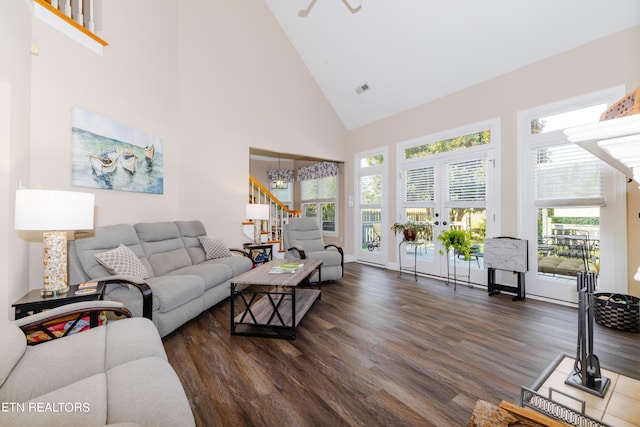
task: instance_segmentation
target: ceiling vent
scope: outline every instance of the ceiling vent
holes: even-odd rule
[[[355,89],[356,93],[359,95],[368,90],[369,90],[369,85],[366,83],[363,84]]]

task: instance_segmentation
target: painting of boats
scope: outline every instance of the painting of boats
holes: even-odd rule
[[[144,151],[145,155],[145,157],[148,161],[152,161],[154,156],[155,150],[155,148],[153,144],[150,145],[145,147]]]
[[[94,172],[98,176],[103,176],[114,172],[117,166],[118,157],[119,157],[116,149],[112,149],[97,155],[91,154],[87,155]]]
[[[132,174],[136,172],[137,163],[138,157],[136,154],[129,150],[123,150],[120,158],[122,166],[125,170]]]
[[[77,186],[113,190],[163,194],[164,188],[163,165],[164,167],[163,142],[161,138],[101,116],[79,107],[74,107],[72,111],[72,185]],[[145,168],[138,162],[147,163]]]

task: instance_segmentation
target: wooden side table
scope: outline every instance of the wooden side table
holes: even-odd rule
[[[273,260],[273,244],[262,244],[244,243],[243,248],[247,250],[251,259],[253,260],[254,264],[261,264]],[[265,254],[260,257],[263,259],[256,259],[260,254]]]
[[[42,296],[40,289],[30,291],[12,305],[15,309],[15,320],[20,319],[32,314],[39,313],[45,310],[77,302],[88,301],[94,301],[103,299],[103,295],[105,286],[104,282],[98,282],[95,292],[87,294],[78,293],[78,285],[71,285],[70,289],[67,293],[55,296]]]

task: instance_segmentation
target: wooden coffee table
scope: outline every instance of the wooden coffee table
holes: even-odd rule
[[[305,259],[297,261],[303,265],[293,273],[270,273],[271,269],[280,265],[291,263],[291,260],[278,259],[264,264],[232,279],[231,288],[230,331],[232,335],[239,335],[276,338],[283,338],[292,340],[296,339],[296,328],[304,316],[321,294],[320,286],[322,261]],[[308,281],[315,271],[319,271],[319,280],[317,284],[312,284]],[[240,307],[237,314],[236,306]]]

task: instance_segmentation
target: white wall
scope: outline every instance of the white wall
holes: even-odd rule
[[[33,17],[32,36],[41,53],[31,61],[31,114],[30,173],[26,183],[33,188],[51,188],[93,192],[96,196],[96,225],[182,219],[201,219],[211,234],[222,235],[231,246],[244,241],[241,223],[244,219],[248,190],[249,147],[319,156],[323,158],[341,160],[345,154],[346,131],[322,94],[264,3],[230,0],[151,1],[112,0],[101,2],[102,24],[99,34],[108,44],[102,57]],[[164,140],[164,194],[160,195],[71,187],[71,109],[78,106],[160,137]],[[29,274],[21,274],[20,281],[32,288],[42,287],[42,246],[37,238],[29,246]]]
[[[14,228],[14,208],[15,193],[19,180],[28,178],[29,168],[30,53],[32,2],[27,0],[0,0],[0,86],[0,198],[3,207],[0,211],[0,320],[13,318],[13,310],[9,310],[11,304],[28,290],[28,244],[20,238]]]
[[[477,85],[436,101],[415,108],[350,132],[348,158],[352,159],[355,153],[382,146],[389,146],[390,205],[389,227],[396,217],[396,168],[395,147],[396,143],[495,117],[501,118],[501,203],[502,220],[501,233],[505,235],[516,235],[518,214],[517,149],[516,115],[519,111],[623,84],[629,92],[640,85],[640,26],[596,41],[570,51],[539,62]],[[640,193],[635,185],[629,185],[628,190],[628,235],[640,234],[640,220],[638,216]],[[640,263],[640,247],[629,237],[629,268],[635,271]],[[349,163],[346,174],[346,198],[353,193],[353,165]],[[629,291],[640,296],[640,285],[629,279]],[[353,227],[353,208],[346,211],[347,227]],[[393,245],[388,245],[390,261],[395,260],[398,254]],[[348,253],[353,253],[353,241],[346,248]]]
[[[209,232],[223,235],[228,242],[238,242],[242,237],[242,221],[245,216],[249,169],[249,147],[272,151],[304,155],[333,160],[343,160],[346,150],[346,130],[277,23],[265,2],[226,0],[192,0],[179,10],[179,93],[180,143],[184,144],[184,168],[181,172],[180,202],[182,207],[181,214],[186,218],[202,218]]]

